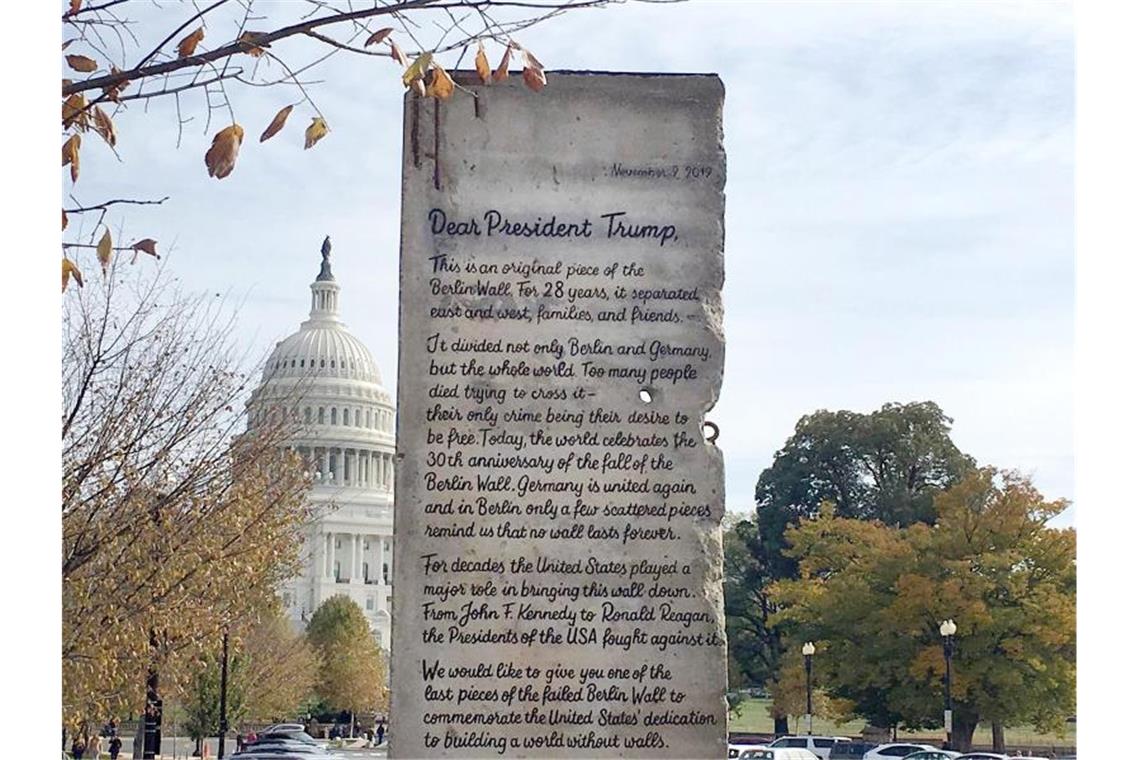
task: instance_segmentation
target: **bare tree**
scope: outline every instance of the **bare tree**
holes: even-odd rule
[[[62,474],[62,546],[64,721],[73,725],[141,708],[146,673],[162,672],[165,684],[177,684],[194,658],[218,645],[223,627],[235,626],[273,604],[277,586],[297,571],[303,528],[312,516],[304,498],[308,483],[303,462],[284,446],[295,425],[291,414],[276,415],[254,430],[243,434],[240,402],[251,380],[229,336],[234,317],[221,302],[179,293],[161,269],[149,272],[113,265],[97,287],[84,288],[65,300],[63,337]]]

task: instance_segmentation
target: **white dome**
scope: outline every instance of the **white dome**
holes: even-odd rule
[[[372,355],[363,343],[344,328],[343,324],[313,324],[314,320],[306,321],[299,331],[279,342],[267,361],[263,374],[263,381],[287,377],[330,378],[341,378],[359,380],[381,385],[381,377]]]
[[[286,378],[327,378],[355,380],[380,386],[381,378],[376,363],[367,347],[347,330],[338,313],[339,287],[332,275],[329,257],[324,255],[319,275],[310,286],[312,293],[312,304],[308,320],[302,323],[298,331],[278,343],[266,363],[263,373],[263,382]]]

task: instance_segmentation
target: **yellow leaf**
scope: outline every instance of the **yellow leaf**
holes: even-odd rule
[[[504,51],[503,57],[492,76],[494,81],[501,81],[509,76],[509,65],[511,57],[511,49],[508,45]]]
[[[305,132],[305,149],[309,149],[327,134],[329,130],[328,126],[324,119],[320,117],[314,117],[311,123]]]
[[[409,87],[413,81],[424,77],[432,60],[432,53],[428,52],[422,54],[407,68],[402,77],[402,80],[405,87]]]
[[[178,58],[184,58],[193,55],[197,46],[204,38],[204,25],[200,27],[185,37],[178,43],[177,48]]]
[[[546,79],[542,64],[537,59],[529,50],[523,49],[524,63],[523,75],[524,81],[530,88],[536,92],[541,91],[546,84]]]
[[[390,56],[402,66],[406,68],[410,65],[407,57],[394,41],[389,40],[390,52]]]
[[[160,258],[156,250],[157,240],[147,238],[138,241],[132,244],[131,248],[136,251],[140,251],[148,254],[156,258]]]
[[[115,129],[110,117],[97,105],[93,107],[94,117],[94,129],[111,147],[115,147],[117,140]]]
[[[66,59],[71,68],[82,73],[89,73],[95,71],[98,67],[97,62],[89,57],[74,54],[72,55],[67,55]]]
[[[77,266],[68,257],[63,257],[62,262],[62,289],[66,292],[70,276],[74,276],[78,286],[83,287],[82,275]]]
[[[363,46],[367,47],[373,44],[378,44],[384,41],[387,36],[393,31],[393,28],[382,28],[368,37]]]
[[[279,132],[283,127],[292,110],[293,105],[289,105],[278,111],[278,112],[262,134],[259,141],[263,142],[269,139]]]
[[[440,99],[447,99],[453,94],[455,87],[454,81],[452,79],[443,67],[437,65],[434,70],[433,77],[430,85],[427,89],[427,95]]]
[[[80,135],[76,133],[71,135],[67,141],[62,145],[62,166],[71,165],[71,175],[73,182],[77,181],[79,173],[79,151],[81,140]]]
[[[479,41],[478,48],[475,58],[475,66],[479,77],[484,84],[490,84],[492,80],[492,74],[482,41]]]
[[[83,93],[75,93],[64,100],[62,108],[62,117],[64,129],[74,124],[82,130],[86,130],[88,126],[88,114],[86,110],[86,100]]]
[[[112,240],[109,231],[106,227],[104,233],[99,241],[96,248],[96,252],[97,258],[101,265],[105,274],[111,260],[112,250]]]
[[[256,32],[248,31],[241,34],[237,41],[242,50],[253,57],[260,57],[264,52],[263,48],[253,43],[252,41],[266,33],[260,32]],[[263,46],[268,48],[268,45]]]
[[[239,148],[244,136],[243,128],[236,123],[219,131],[214,137],[213,142],[205,156],[209,176],[220,179],[230,175],[236,163]]]

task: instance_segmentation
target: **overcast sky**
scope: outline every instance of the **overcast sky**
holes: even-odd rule
[[[803,415],[819,409],[870,411],[887,402],[934,400],[954,419],[952,438],[979,462],[1028,471],[1047,498],[1073,498],[1073,50],[1071,10],[1064,3],[719,3],[702,0],[674,5],[636,3],[568,14],[517,36],[548,68],[718,73],[726,84],[725,135],[728,166],[724,301],[727,355],[720,403],[708,416],[721,425],[729,510],[750,510],[755,480]],[[200,98],[182,101],[187,124],[177,149],[174,112],[157,104],[145,116],[139,103],[118,118],[120,164],[92,134],[85,141],[78,201],[172,196],[166,205],[108,216],[115,230],[126,219],[126,238],[154,237],[186,287],[241,297],[240,337],[267,351],[305,318],[323,236],[331,235],[344,320],[372,349],[389,390],[395,392],[402,87],[393,61],[341,53],[305,75],[325,82],[307,88],[333,129],[315,149],[300,151],[301,133],[313,112],[299,104],[283,134],[260,146],[257,137],[279,107],[301,98],[289,87],[230,90],[246,139],[234,173],[221,182],[207,177],[202,156],[226,117],[217,112],[207,134]],[[187,6],[130,4],[146,49],[163,37],[147,19],[158,13],[188,15]],[[221,18],[207,29],[207,48],[233,36]],[[274,51],[299,61],[312,41],[277,44]]]

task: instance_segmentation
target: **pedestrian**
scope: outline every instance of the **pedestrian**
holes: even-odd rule
[[[111,739],[109,745],[111,760],[117,760],[122,746],[122,739],[116,734]]]
[[[383,719],[379,719],[376,728],[376,746],[380,746],[383,742],[385,733],[385,727]]]
[[[85,746],[81,737],[77,734],[72,742],[71,751],[73,760],[81,760],[84,756]]]
[[[93,760],[99,760],[102,750],[102,739],[97,733],[93,733],[88,739],[84,753],[84,756]]]

